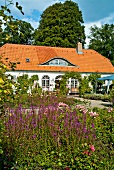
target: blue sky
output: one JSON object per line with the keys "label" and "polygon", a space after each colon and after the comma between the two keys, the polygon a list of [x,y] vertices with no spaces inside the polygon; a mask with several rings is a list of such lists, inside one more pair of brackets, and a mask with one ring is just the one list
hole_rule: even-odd
{"label": "blue sky", "polygon": [[[98,27],[102,27],[100,26],[107,23],[110,24],[114,24],[114,0],[72,0],[78,4],[79,8],[82,12],[82,15],[84,20],[85,30],[86,36],[89,35],[89,28],[94,25],[97,25]],[[13,0],[13,2],[14,2],[18,1],[21,6],[23,7],[24,15],[20,14],[20,12],[12,6],[12,8],[11,6],[13,16],[20,19],[31,23],[31,25],[35,28],[37,28],[39,23],[40,18],[40,14],[48,7],[53,4],[59,2],[65,2],[65,0]],[[5,4],[5,0],[0,0],[0,6]],[[86,42],[88,45],[89,40],[87,37]]]}

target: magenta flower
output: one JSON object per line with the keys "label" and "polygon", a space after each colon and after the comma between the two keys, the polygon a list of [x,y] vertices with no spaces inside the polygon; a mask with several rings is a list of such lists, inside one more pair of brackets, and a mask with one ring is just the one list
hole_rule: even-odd
{"label": "magenta flower", "polygon": [[90,145],[90,149],[93,153],[95,150],[95,149],[94,145]]}

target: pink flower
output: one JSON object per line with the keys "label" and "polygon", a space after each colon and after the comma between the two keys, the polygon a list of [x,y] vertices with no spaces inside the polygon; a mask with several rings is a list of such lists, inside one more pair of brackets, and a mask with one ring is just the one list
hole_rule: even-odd
{"label": "pink flower", "polygon": [[93,153],[95,150],[95,149],[94,145],[90,145],[90,149]]}
{"label": "pink flower", "polygon": [[89,112],[89,115],[92,117],[96,118],[98,115],[96,112],[91,112],[93,111]]}
{"label": "pink flower", "polygon": [[60,107],[68,107],[68,105],[62,102],[61,102],[57,105]]}
{"label": "pink flower", "polygon": [[113,110],[113,108],[108,108],[108,112],[112,112]]}

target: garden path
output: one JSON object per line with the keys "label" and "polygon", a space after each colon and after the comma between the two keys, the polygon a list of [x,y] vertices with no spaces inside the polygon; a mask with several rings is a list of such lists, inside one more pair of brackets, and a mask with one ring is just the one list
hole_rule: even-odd
{"label": "garden path", "polygon": [[93,100],[81,98],[79,96],[75,96],[69,95],[68,98],[72,98],[72,97],[79,100],[84,102],[85,104],[87,102],[90,106],[90,107],[94,108],[95,107],[101,108],[110,107],[112,106],[112,103],[110,102],[105,102],[101,100]]}

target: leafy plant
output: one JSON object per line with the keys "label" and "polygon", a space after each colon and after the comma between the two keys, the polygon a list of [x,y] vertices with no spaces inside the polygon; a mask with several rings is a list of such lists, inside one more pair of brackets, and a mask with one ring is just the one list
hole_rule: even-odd
{"label": "leafy plant", "polygon": [[113,107],[114,105],[114,86],[113,86],[111,91],[110,94],[110,100],[112,101]]}
{"label": "leafy plant", "polygon": [[111,61],[114,66],[114,45],[112,40],[114,39],[114,35],[113,32],[114,28],[114,24],[105,24],[100,27],[102,28],[100,28],[95,25],[92,27],[90,29],[91,32],[89,36],[90,40],[89,48],[92,49],[96,50],[98,52],[102,55],[106,57],[110,60],[111,60]]}
{"label": "leafy plant", "polygon": [[81,79],[79,86],[79,93],[80,97],[84,97],[85,93],[90,93],[91,91],[91,87],[90,89],[88,77],[85,76],[85,77]]}
{"label": "leafy plant", "polygon": [[101,75],[97,73],[95,74],[90,74],[88,78],[88,79],[91,83],[91,84],[93,87],[92,91],[93,89],[93,93],[96,93],[96,89],[97,91],[96,87],[97,88],[96,86],[98,83],[103,84],[103,82],[101,81],[96,80],[101,77]]}
{"label": "leafy plant", "polygon": [[63,96],[64,95],[68,94],[69,88],[67,86],[67,80],[70,78],[74,79],[78,79],[79,83],[81,80],[81,74],[79,73],[72,72],[69,72],[65,73],[62,77],[62,78],[60,82],[60,92]]}

